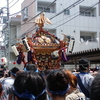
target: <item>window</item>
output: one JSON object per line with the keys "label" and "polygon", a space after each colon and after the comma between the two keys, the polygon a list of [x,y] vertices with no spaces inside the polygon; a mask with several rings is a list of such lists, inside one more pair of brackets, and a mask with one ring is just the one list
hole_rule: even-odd
{"label": "window", "polygon": [[91,12],[85,12],[85,16],[91,16]]}
{"label": "window", "polygon": [[89,41],[90,42],[96,42],[96,38],[97,34],[96,32],[85,32],[81,31],[80,34],[80,41],[83,42]]}
{"label": "window", "polygon": [[[37,2],[37,11],[41,12],[42,11],[44,10],[44,12],[47,12],[47,13],[55,13],[56,12],[56,3],[52,4],[51,6],[48,7],[48,5],[50,5],[52,3],[47,1],[46,2],[42,1],[41,0]],[[48,7],[48,8],[47,7]]]}
{"label": "window", "polygon": [[91,36],[80,36],[81,39],[83,39],[83,41],[91,41]]}
{"label": "window", "polygon": [[80,15],[85,16],[95,17],[96,15],[96,8],[88,9],[91,7],[80,6]]}
{"label": "window", "polygon": [[28,7],[25,7],[22,12],[23,17],[23,21],[26,21],[28,18]]}
{"label": "window", "polygon": [[84,16],[84,12],[82,11],[80,11],[80,15]]}
{"label": "window", "polygon": [[38,11],[43,11],[44,9],[44,12],[50,12],[50,8],[40,7],[38,7]]}
{"label": "window", "polygon": [[38,7],[38,11],[43,11],[43,7]]}
{"label": "window", "polygon": [[44,12],[50,12],[50,8],[44,8]]}
{"label": "window", "polygon": [[85,16],[91,16],[92,15],[91,12],[85,12],[81,11],[80,14],[80,15]]}
{"label": "window", "polygon": [[65,15],[69,15],[70,13],[70,11],[66,9],[65,8],[64,13]]}

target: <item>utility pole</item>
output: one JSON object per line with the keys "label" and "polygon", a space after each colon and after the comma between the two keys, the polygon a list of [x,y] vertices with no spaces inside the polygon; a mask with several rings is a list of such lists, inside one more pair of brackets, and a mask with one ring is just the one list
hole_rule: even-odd
{"label": "utility pole", "polygon": [[7,0],[7,21],[9,21],[9,0]]}
{"label": "utility pole", "polygon": [[[9,0],[7,0],[7,26],[9,27],[7,29],[10,30],[10,23],[9,23]],[[6,47],[6,50],[8,50],[6,51],[6,55],[8,60],[8,68],[9,68],[9,61],[10,61],[10,48],[9,48],[10,44],[8,43],[9,46],[8,47]],[[10,34],[9,34],[10,32],[8,31],[8,33],[6,34],[6,39],[8,39],[9,42],[10,42]],[[8,55],[7,54],[8,53]],[[8,51],[8,52],[7,52]]]}
{"label": "utility pole", "polygon": [[[6,0],[7,4],[7,6],[6,7],[2,7],[0,10],[0,14],[3,14],[3,9],[7,9],[6,22],[3,28],[3,30],[5,30],[4,34],[5,32],[5,38],[6,42],[8,38],[8,42],[10,40],[9,37],[10,37],[9,34],[11,32],[7,31],[10,29],[9,18],[9,0]],[[8,61],[10,59],[10,55],[9,51],[10,51],[8,47],[7,48],[5,44],[5,57],[9,56],[7,57],[9,58]],[[4,23],[3,22],[3,24],[4,24]],[[8,45],[9,45],[9,44],[8,43]],[[8,64],[9,66],[9,63]]]}

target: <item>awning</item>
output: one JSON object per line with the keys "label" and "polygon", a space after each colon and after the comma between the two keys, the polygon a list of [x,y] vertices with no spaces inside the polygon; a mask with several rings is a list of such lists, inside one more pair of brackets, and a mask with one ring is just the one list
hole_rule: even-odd
{"label": "awning", "polygon": [[95,48],[93,49],[85,50],[83,51],[75,52],[68,54],[67,55],[68,59],[69,57],[69,61],[65,62],[62,62],[62,64],[77,64],[77,63],[80,58],[84,58],[84,57],[88,59],[89,61],[90,59],[91,64],[100,64],[100,48]]}

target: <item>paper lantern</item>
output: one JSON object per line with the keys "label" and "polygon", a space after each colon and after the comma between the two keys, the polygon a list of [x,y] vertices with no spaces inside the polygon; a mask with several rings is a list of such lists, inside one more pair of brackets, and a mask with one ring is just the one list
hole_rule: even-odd
{"label": "paper lantern", "polygon": [[24,38],[23,37],[22,42],[24,46],[28,53],[29,50],[30,52],[30,46],[28,45],[27,38]]}
{"label": "paper lantern", "polygon": [[13,46],[11,47],[15,55],[18,56],[19,54],[19,53],[15,45],[11,45]]}
{"label": "paper lantern", "polygon": [[1,59],[2,63],[4,60],[5,59]]}
{"label": "paper lantern", "polygon": [[72,53],[74,46],[75,42],[75,38],[71,37],[70,37],[69,41],[68,50],[67,51],[71,53]]}
{"label": "paper lantern", "polygon": [[7,60],[6,57],[2,57],[1,60],[2,64],[7,64]]}

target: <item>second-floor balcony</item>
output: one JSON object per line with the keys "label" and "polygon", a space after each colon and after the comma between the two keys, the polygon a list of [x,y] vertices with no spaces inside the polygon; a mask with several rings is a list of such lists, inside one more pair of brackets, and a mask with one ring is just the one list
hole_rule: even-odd
{"label": "second-floor balcony", "polygon": [[42,11],[44,10],[44,12],[49,13],[56,13],[56,3],[52,4],[54,5],[48,6],[52,3],[50,2],[46,2],[48,1],[42,2],[44,1],[38,1],[37,4],[37,11],[41,12]]}
{"label": "second-floor balcony", "polygon": [[96,17],[97,16],[96,13],[96,8],[93,8],[84,6],[80,6],[79,11],[80,11],[80,15],[83,16],[92,17]]}

